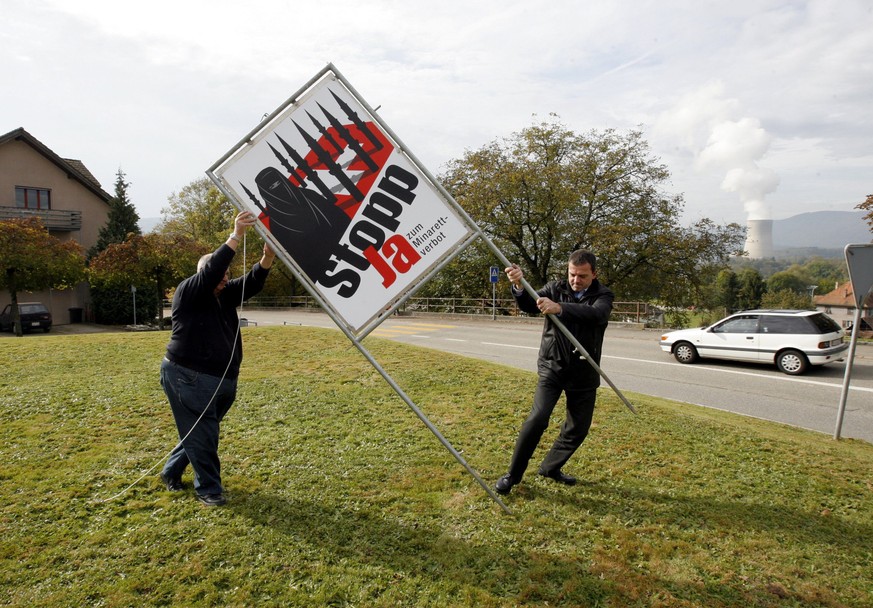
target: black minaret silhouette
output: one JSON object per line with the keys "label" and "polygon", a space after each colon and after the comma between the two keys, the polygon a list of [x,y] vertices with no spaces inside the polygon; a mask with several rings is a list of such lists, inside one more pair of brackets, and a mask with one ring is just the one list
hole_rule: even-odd
{"label": "black minaret silhouette", "polygon": [[340,183],[356,201],[361,202],[365,199],[364,195],[346,174],[342,167],[336,163],[330,154],[320,146],[316,140],[311,136],[298,124],[292,120],[292,122],[297,128],[309,147],[316,155],[320,162],[324,164],[330,173],[335,176]]}
{"label": "black minaret silhouette", "polygon": [[360,143],[354,138],[349,130],[338,120],[323,107],[319,104],[317,104],[329,122],[343,139],[347,142],[348,146],[356,153],[358,157],[365,162],[370,170],[375,172],[379,170],[378,164],[364,150]]}
{"label": "black minaret silhouette", "polygon": [[346,115],[370,141],[374,147],[374,151],[380,150],[384,147],[383,143],[379,140],[371,130],[368,124],[359,118],[356,112],[343,100],[331,90],[330,92],[340,107],[345,113]]}

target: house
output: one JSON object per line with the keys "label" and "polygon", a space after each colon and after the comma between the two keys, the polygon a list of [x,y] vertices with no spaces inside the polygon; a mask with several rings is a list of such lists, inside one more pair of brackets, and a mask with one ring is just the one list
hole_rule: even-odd
{"label": "house", "polygon": [[[81,161],[62,158],[24,129],[20,128],[0,136],[0,220],[38,216],[51,235],[63,241],[75,240],[86,250],[96,245],[100,228],[107,224],[112,196],[103,190],[100,184]],[[19,294],[19,301],[42,301],[50,309],[55,324],[65,324],[90,311],[90,297],[87,281],[71,289]],[[10,294],[0,291],[0,310],[11,302]]]}
{"label": "house", "polygon": [[[850,327],[854,321],[856,306],[852,282],[848,282],[841,284],[837,284],[834,290],[826,294],[814,297],[813,301],[817,310],[824,312],[830,316],[844,328]],[[859,331],[865,334],[873,331],[873,294],[869,294],[864,303]]]}

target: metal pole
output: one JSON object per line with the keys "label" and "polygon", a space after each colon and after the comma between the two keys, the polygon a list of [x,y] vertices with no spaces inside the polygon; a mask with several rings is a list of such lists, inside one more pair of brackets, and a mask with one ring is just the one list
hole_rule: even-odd
{"label": "metal pole", "polygon": [[492,283],[492,321],[496,320],[496,283]]}
{"label": "metal pole", "polygon": [[[591,357],[585,349],[560,320],[553,314],[545,315],[550,319],[573,345],[577,353],[589,363],[607,383],[630,411],[635,414],[637,414],[636,410],[630,402],[616,386],[599,366]],[[511,263],[483,232],[482,234],[480,229],[480,236],[497,256],[507,267],[511,266]],[[536,292],[524,278],[522,278],[522,284],[524,288],[532,297],[537,298],[539,297]]]}
{"label": "metal pole", "polygon": [[476,470],[472,468],[450,443],[406,394],[379,364],[357,339],[349,335],[349,337],[357,348],[393,389],[454,457],[475,479],[495,502],[508,514],[512,514],[509,509],[481,477]]}
{"label": "metal pole", "polygon": [[856,307],[851,337],[848,357],[847,357],[843,383],[841,393],[836,424],[834,434],[834,439],[840,439],[842,423],[844,416],[847,399],[853,364],[858,335],[860,327],[862,310],[861,307]]}

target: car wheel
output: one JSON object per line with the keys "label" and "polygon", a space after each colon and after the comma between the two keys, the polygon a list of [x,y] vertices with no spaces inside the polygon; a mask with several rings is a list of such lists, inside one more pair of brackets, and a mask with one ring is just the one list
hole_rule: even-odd
{"label": "car wheel", "polygon": [[807,369],[809,364],[807,358],[802,352],[795,350],[787,350],[778,354],[776,358],[776,366],[782,372],[791,375],[799,375],[804,373]]}
{"label": "car wheel", "polygon": [[690,342],[678,342],[673,349],[673,353],[676,360],[683,364],[694,363],[698,358],[698,354],[696,349]]}

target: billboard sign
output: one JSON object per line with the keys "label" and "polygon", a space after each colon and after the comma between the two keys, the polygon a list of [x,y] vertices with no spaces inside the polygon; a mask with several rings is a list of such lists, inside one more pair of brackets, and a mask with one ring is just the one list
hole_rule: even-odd
{"label": "billboard sign", "polygon": [[475,228],[464,213],[405,148],[383,122],[332,65],[327,67],[297,94],[282,105],[213,167],[209,174],[238,207],[249,210],[260,218],[265,238],[311,293],[315,293],[336,319],[356,335],[375,326],[394,311],[420,284],[474,238]]}

